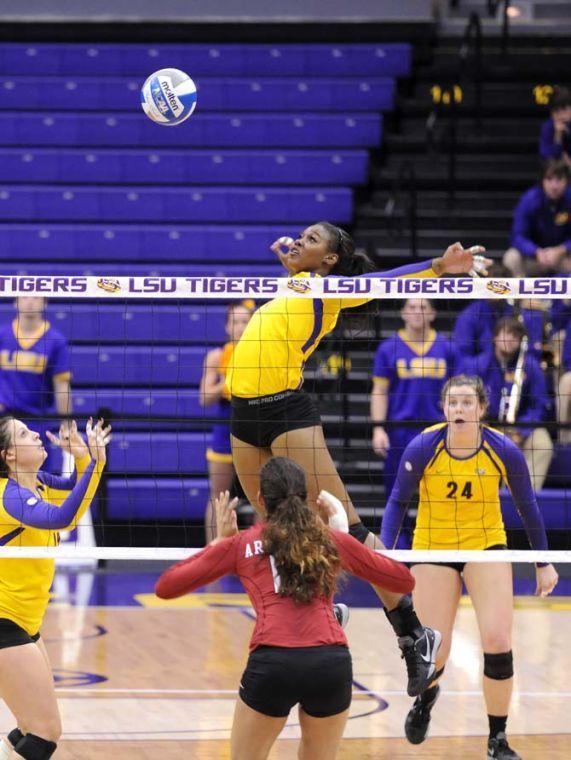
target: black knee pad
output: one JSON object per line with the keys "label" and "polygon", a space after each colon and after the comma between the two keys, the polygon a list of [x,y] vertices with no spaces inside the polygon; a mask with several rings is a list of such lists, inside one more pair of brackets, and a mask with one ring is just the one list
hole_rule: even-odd
{"label": "black knee pad", "polygon": [[513,664],[513,655],[511,650],[507,652],[496,654],[484,653],[484,674],[489,678],[495,680],[506,680],[513,677],[514,673]]}
{"label": "black knee pad", "polygon": [[370,532],[362,522],[363,521],[361,521],[349,526],[349,534],[357,540],[363,544],[365,544]]}
{"label": "black knee pad", "polygon": [[8,742],[15,748],[19,741],[23,738],[23,734],[19,728],[14,728],[7,736]]}
{"label": "black knee pad", "polygon": [[19,755],[27,760],[49,760],[55,752],[57,745],[55,742],[49,741],[33,734],[29,733],[23,736],[14,749]]}

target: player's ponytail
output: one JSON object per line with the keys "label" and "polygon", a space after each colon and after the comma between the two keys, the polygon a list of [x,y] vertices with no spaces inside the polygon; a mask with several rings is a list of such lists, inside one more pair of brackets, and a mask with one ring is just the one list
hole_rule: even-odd
{"label": "player's ponytail", "polygon": [[264,553],[272,557],[279,580],[279,595],[291,597],[296,603],[309,603],[314,597],[329,596],[335,592],[341,565],[336,547],[326,527],[307,504],[307,490],[305,474],[302,468],[290,459],[283,457],[273,457],[263,467],[260,473],[260,489],[267,511],[267,525],[263,533]]}
{"label": "player's ponytail", "polygon": [[8,478],[10,471],[5,459],[6,451],[12,444],[12,425],[14,418],[10,416],[0,418],[0,478]]}

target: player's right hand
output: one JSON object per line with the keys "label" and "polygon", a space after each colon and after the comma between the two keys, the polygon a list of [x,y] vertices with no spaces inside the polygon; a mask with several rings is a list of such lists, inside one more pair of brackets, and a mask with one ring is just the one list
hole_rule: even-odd
{"label": "player's right hand", "polygon": [[383,427],[375,427],[373,434],[372,444],[374,452],[379,456],[385,458],[387,455],[390,448],[390,443],[389,438]]}
{"label": "player's right hand", "polygon": [[214,499],[214,504],[216,520],[217,534],[218,539],[230,537],[238,533],[237,515],[235,510],[238,503],[238,498],[230,499],[230,494],[228,490],[224,492],[220,492],[219,496]]}
{"label": "player's right hand", "polygon": [[276,254],[280,260],[280,261],[289,274],[293,273],[295,270],[291,269],[287,257],[290,249],[294,242],[293,238],[281,237],[270,246],[270,250]]}

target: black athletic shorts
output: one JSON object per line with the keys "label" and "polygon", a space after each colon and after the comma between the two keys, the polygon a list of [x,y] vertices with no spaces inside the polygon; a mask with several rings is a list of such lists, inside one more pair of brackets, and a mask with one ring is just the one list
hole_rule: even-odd
{"label": "black athletic shorts", "polygon": [[269,448],[277,437],[287,432],[299,429],[321,425],[321,418],[316,405],[312,398],[305,391],[286,391],[273,395],[250,398],[232,397],[231,435],[243,442],[259,448]]}
{"label": "black athletic shorts", "polygon": [[40,637],[40,632],[33,635],[28,634],[27,632],[12,620],[5,618],[0,618],[0,649],[14,647],[37,642]]}
{"label": "black athletic shorts", "polygon": [[[462,574],[467,563],[457,562],[459,563],[451,562],[440,562],[436,563],[424,562],[413,562],[408,564],[410,568],[415,565],[426,564],[432,564],[447,567],[457,571],[458,573]],[[487,548],[486,551],[497,550],[506,550],[508,546],[504,545],[494,545]]]}
{"label": "black athletic shorts", "polygon": [[287,717],[294,705],[299,704],[309,716],[323,718],[338,714],[348,709],[351,703],[352,691],[352,662],[349,648],[340,645],[298,648],[261,646],[251,653],[241,680],[239,694],[244,703],[258,712],[271,717]]}

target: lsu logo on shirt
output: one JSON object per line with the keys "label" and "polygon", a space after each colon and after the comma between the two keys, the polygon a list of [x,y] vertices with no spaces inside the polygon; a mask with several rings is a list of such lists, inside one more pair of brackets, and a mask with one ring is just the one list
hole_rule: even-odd
{"label": "lsu logo on shirt", "polygon": [[569,220],[569,214],[566,210],[561,212],[557,213],[554,220],[556,225],[561,226],[567,224]]}
{"label": "lsu logo on shirt", "polygon": [[403,358],[397,360],[396,364],[397,376],[401,379],[416,379],[420,378],[441,379],[445,378],[447,373],[447,364],[446,359],[431,357],[414,357],[408,361]]}
{"label": "lsu logo on shirt", "polygon": [[11,351],[5,349],[0,352],[0,367],[2,370],[23,372],[28,372],[34,374],[43,374],[46,369],[48,357],[45,355],[36,353],[32,351],[21,350]]}

